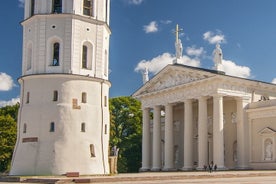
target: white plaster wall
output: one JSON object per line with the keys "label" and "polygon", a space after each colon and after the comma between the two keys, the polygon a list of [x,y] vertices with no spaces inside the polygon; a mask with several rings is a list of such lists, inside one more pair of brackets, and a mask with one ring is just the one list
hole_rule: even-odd
{"label": "white plaster wall", "polygon": [[[109,174],[108,156],[109,126],[109,116],[108,103],[105,107],[102,101],[106,95],[108,100],[109,83],[102,83],[93,79],[68,75],[60,75],[56,76],[50,75],[44,75],[42,76],[31,76],[22,78],[21,84],[24,89],[20,111],[19,125],[21,129],[18,139],[17,148],[15,149],[12,168],[10,175],[50,175],[54,174],[59,175],[69,172],[80,172],[80,174]],[[39,142],[34,142],[22,143],[22,139],[27,137],[37,137]],[[72,109],[72,98],[77,98],[81,109]],[[87,103],[81,103],[81,92],[87,92]],[[94,144],[96,157],[90,157],[90,144]],[[53,91],[58,90],[59,97],[57,102],[53,101]],[[25,104],[26,93],[30,91],[30,104]],[[55,121],[55,132],[50,132],[50,123]],[[86,125],[86,132],[81,132],[81,124],[83,121]],[[27,123],[27,132],[23,134],[23,123]],[[107,132],[103,129],[107,125]]]}

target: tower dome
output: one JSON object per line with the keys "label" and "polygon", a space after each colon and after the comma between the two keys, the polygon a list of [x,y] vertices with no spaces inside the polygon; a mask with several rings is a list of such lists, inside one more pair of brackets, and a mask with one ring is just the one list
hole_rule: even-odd
{"label": "tower dome", "polygon": [[22,76],[18,79],[21,86],[21,96],[18,123],[18,130],[17,141],[13,156],[10,175],[60,175],[69,172],[78,172],[82,174],[109,174],[108,154],[109,132],[109,107],[108,103],[110,83],[108,79],[109,49],[109,39],[111,32],[109,25],[110,0],[25,0],[25,11],[23,23],[23,33]]}

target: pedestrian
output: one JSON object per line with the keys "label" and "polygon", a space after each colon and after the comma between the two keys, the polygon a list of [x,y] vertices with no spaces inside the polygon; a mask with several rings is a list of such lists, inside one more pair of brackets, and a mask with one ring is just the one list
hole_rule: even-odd
{"label": "pedestrian", "polygon": [[217,169],[217,165],[215,163],[214,167],[214,171],[218,170]]}

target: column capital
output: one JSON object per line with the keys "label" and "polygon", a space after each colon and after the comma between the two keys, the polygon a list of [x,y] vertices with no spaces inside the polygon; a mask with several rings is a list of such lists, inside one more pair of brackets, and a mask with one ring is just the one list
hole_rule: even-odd
{"label": "column capital", "polygon": [[207,100],[211,97],[207,96],[201,96],[196,99],[200,100]]}
{"label": "column capital", "polygon": [[212,95],[213,98],[218,98],[226,96],[223,94],[217,93]]}

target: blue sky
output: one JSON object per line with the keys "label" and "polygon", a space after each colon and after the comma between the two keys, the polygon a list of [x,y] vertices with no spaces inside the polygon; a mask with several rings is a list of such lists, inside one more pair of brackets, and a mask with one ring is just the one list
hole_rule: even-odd
{"label": "blue sky", "polygon": [[[111,0],[111,10],[110,25],[112,32],[110,43],[110,74],[109,78],[112,84],[110,91],[110,97],[127,96],[136,91],[142,84],[142,77],[141,72],[147,65],[151,77],[173,60],[175,53],[174,43],[176,38],[173,32],[177,23],[183,30],[180,37],[183,45],[183,64],[211,69],[213,67],[212,54],[216,43],[220,43],[223,51],[223,65],[227,74],[268,82],[276,82],[276,37],[276,0],[270,0],[159,0]],[[0,106],[17,102],[20,94],[20,87],[16,79],[21,76],[22,28],[19,22],[23,20],[23,10],[22,6],[23,0],[12,0],[4,2],[0,12],[0,41]]]}

